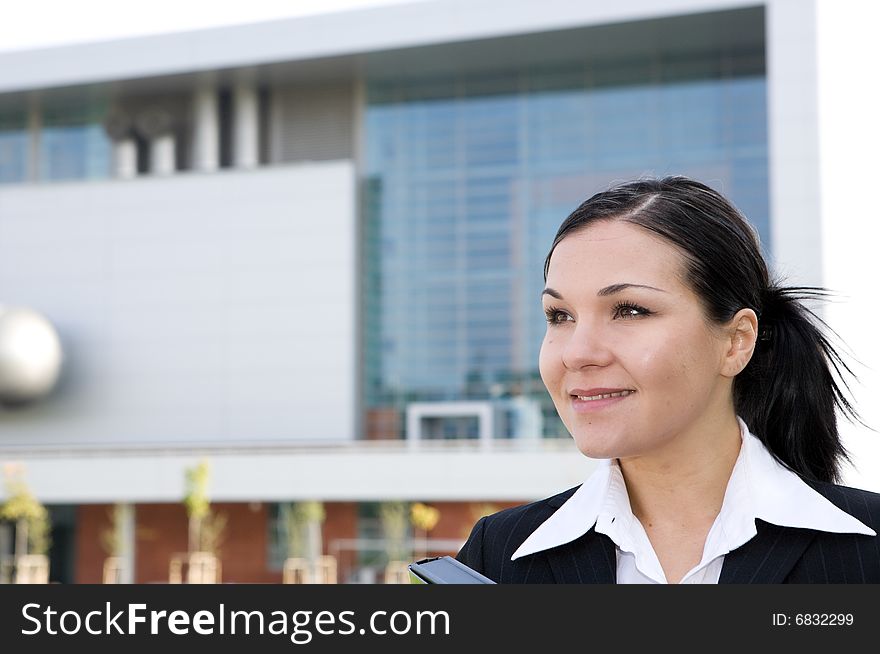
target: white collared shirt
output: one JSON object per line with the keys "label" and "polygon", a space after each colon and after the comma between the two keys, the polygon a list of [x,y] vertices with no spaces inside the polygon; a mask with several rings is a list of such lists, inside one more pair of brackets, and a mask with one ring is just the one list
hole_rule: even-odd
{"label": "white collared shirt", "polygon": [[[707,536],[700,562],[683,576],[681,584],[717,584],[723,567],[724,555],[751,540],[757,533],[755,518],[777,525],[840,533],[857,533],[876,536],[876,532],[836,506],[775,460],[760,440],[752,434],[743,420],[738,417],[742,440],[742,446],[727,486],[721,508]],[[595,525],[596,532],[606,534],[617,546],[617,583],[668,583],[656,554],[640,521],[633,515],[623,476],[617,459],[601,459],[598,468],[558,510],[532,533],[512,555],[511,560],[571,542],[586,533]]]}

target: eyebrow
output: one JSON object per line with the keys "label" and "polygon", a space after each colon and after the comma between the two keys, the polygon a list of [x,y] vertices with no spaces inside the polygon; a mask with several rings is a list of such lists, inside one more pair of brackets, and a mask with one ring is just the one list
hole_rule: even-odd
{"label": "eyebrow", "polygon": [[[615,294],[630,288],[639,288],[652,290],[665,293],[668,291],[647,285],[628,283],[618,283],[604,287],[597,292],[597,296],[602,297]],[[563,299],[561,294],[554,289],[548,287],[542,291],[542,295],[549,295],[557,299]]]}

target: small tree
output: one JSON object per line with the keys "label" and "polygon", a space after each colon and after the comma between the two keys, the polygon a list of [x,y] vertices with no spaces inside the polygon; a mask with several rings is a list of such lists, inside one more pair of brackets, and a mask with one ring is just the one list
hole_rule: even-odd
{"label": "small tree", "polygon": [[126,520],[126,509],[125,505],[118,503],[107,509],[107,515],[109,526],[100,532],[100,541],[103,548],[108,555],[104,562],[102,578],[104,583],[122,583],[124,576],[124,558],[127,548],[124,533],[124,527]]}
{"label": "small tree", "polygon": [[410,551],[406,544],[410,510],[406,502],[399,501],[390,501],[381,503],[379,513],[386,547],[386,551],[389,561],[401,561],[410,559]]}
{"label": "small tree", "polygon": [[124,509],[122,504],[117,503],[108,509],[107,514],[109,526],[100,533],[100,539],[102,547],[109,556],[114,557],[122,555],[124,547],[123,538]]}
{"label": "small tree", "polygon": [[201,551],[202,531],[205,520],[210,513],[210,502],[208,492],[208,487],[210,479],[210,466],[207,460],[202,460],[195,467],[185,469],[185,493],[183,502],[186,508],[188,519],[188,548],[190,552]]}
{"label": "small tree", "polygon": [[189,522],[188,528],[189,552],[207,552],[217,555],[222,542],[228,520],[225,514],[217,513],[212,510],[208,491],[210,480],[210,463],[206,460],[202,460],[195,467],[185,469],[186,486],[185,495],[183,501],[187,511]]}
{"label": "small tree", "polygon": [[200,530],[199,546],[199,551],[206,552],[219,557],[221,547],[223,544],[228,519],[226,514],[217,512],[210,508],[208,512],[202,520]]}
{"label": "small tree", "polygon": [[418,548],[417,558],[421,559],[427,557],[427,533],[434,529],[440,517],[440,510],[420,502],[412,504],[410,516],[410,520],[416,532]]}
{"label": "small tree", "polygon": [[281,505],[281,512],[282,522],[286,539],[288,558],[303,558],[313,563],[322,552],[320,527],[326,518],[326,514],[322,503],[318,501],[305,501]]}
{"label": "small tree", "polygon": [[7,500],[0,507],[0,519],[12,521],[16,526],[15,558],[29,554],[46,555],[51,544],[50,533],[51,525],[47,509],[31,493],[24,479],[23,465],[18,464],[7,464],[3,470]]}

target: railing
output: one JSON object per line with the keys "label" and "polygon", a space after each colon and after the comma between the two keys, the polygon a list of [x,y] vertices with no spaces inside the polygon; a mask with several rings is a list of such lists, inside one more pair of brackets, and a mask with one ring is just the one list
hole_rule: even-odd
{"label": "railing", "polygon": [[155,444],[137,443],[121,446],[117,444],[85,443],[74,446],[10,446],[0,447],[0,457],[26,456],[32,458],[80,457],[85,458],[98,458],[110,456],[128,457],[159,456],[193,456],[209,454],[213,456],[328,454],[394,454],[465,453],[576,453],[577,449],[572,438],[554,438],[491,439],[485,442],[474,439],[409,441],[403,440],[355,440],[326,442],[322,441],[222,443],[159,443]]}

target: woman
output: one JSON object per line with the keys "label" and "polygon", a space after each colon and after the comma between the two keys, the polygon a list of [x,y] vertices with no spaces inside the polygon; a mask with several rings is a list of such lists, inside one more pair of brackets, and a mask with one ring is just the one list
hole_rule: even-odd
{"label": "woman", "polygon": [[599,460],[599,467],[583,485],[546,499],[481,518],[458,555],[459,560],[499,583],[880,583],[880,495],[837,485],[840,461],[848,459],[837,432],[835,409],[856,416],[831,373],[843,363],[800,300],[822,297],[819,289],[784,288],[771,283],[754,231],[731,204],[706,185],[681,177],[627,183],[589,198],[562,223],[545,262],[543,302],[548,324],[540,355],[540,373],[561,418],[584,455]]}

